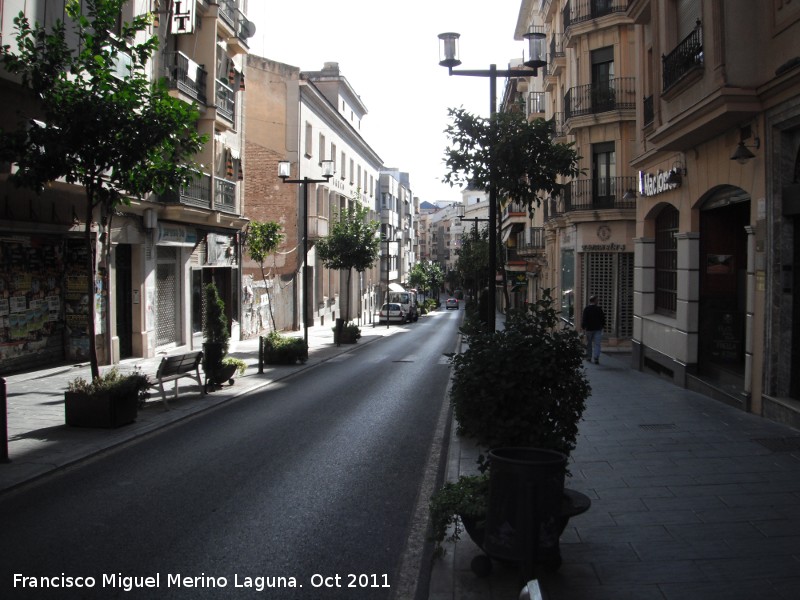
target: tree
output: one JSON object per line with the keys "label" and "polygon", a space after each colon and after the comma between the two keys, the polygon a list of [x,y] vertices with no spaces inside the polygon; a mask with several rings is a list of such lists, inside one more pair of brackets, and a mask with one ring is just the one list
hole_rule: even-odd
{"label": "tree", "polygon": [[470,233],[462,233],[461,245],[457,252],[458,257],[455,264],[455,269],[460,279],[467,284],[475,293],[476,298],[480,288],[488,276],[488,229],[485,227],[479,230],[473,228]]}
{"label": "tree", "polygon": [[37,22],[33,27],[22,12],[15,20],[17,50],[6,44],[0,51],[0,59],[8,72],[18,76],[29,99],[19,110],[17,129],[0,132],[0,160],[17,164],[18,170],[10,177],[17,185],[41,192],[47,184],[61,178],[68,183],[82,186],[85,193],[85,242],[88,248],[89,350],[93,378],[100,377],[95,342],[94,296],[97,259],[92,230],[93,221],[100,224],[107,258],[110,254],[110,220],[119,204],[129,204],[131,198],[178,189],[191,181],[194,166],[189,162],[206,140],[196,131],[197,108],[170,96],[163,82],[150,83],[146,68],[159,43],[156,37],[135,41],[148,27],[151,15],[141,15],[124,24],[114,36],[124,0],[69,0],[65,4],[71,30],[60,20],[48,31]]}
{"label": "tree", "polygon": [[438,291],[441,287],[444,280],[444,274],[439,263],[435,263],[427,260],[423,260],[415,264],[412,268],[409,274],[409,282],[413,287],[420,288],[429,292],[435,291],[438,297]]}
{"label": "tree", "polygon": [[330,269],[347,271],[347,297],[344,315],[344,322],[348,322],[350,318],[349,314],[351,278],[353,269],[361,273],[374,265],[379,255],[380,240],[377,236],[379,222],[367,220],[368,210],[358,203],[358,192],[351,200],[351,206],[341,212],[331,228],[331,233],[317,242],[317,253],[326,268]]}
{"label": "tree", "polygon": [[273,330],[277,329],[275,322],[272,299],[270,295],[270,287],[267,281],[267,274],[265,270],[264,263],[267,257],[276,250],[285,237],[281,231],[282,227],[278,222],[266,222],[252,221],[248,226],[246,240],[246,245],[248,253],[251,259],[259,263],[260,268],[266,291],[268,297],[269,309]]}
{"label": "tree", "polygon": [[[471,184],[480,189],[494,189],[498,201],[517,202],[526,206],[531,215],[546,197],[559,196],[564,186],[563,179],[577,177],[581,172],[578,166],[579,157],[573,148],[574,144],[553,143],[551,139],[553,123],[542,119],[530,121],[520,112],[499,112],[489,119],[475,116],[462,109],[448,109],[451,122],[445,131],[453,144],[445,148],[445,162],[448,170],[443,180],[452,185]],[[509,303],[505,278],[505,269],[502,269],[507,306]],[[504,254],[495,248],[501,258]],[[499,221],[495,226],[500,229]]]}

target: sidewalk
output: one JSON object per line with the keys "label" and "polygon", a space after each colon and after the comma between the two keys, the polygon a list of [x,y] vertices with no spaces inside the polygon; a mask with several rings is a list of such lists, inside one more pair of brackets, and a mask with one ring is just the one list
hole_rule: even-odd
{"label": "sidewalk", "polygon": [[[593,499],[589,511],[570,520],[560,542],[563,565],[556,573],[538,572],[540,589],[545,600],[704,600],[723,597],[727,600],[800,599],[800,432],[681,388],[656,376],[629,369],[629,356],[603,354],[599,365],[585,363],[592,390],[580,428],[577,446],[571,457],[567,485]],[[470,560],[481,552],[465,534],[456,544],[446,544],[447,554],[434,565],[429,600],[516,600],[522,587],[516,566],[494,563],[493,573],[486,579],[477,578],[470,569]],[[452,433],[446,478],[475,472],[475,449]]]}
{"label": "sidewalk", "polygon": [[[235,383],[203,396],[195,382],[186,378],[180,380],[180,394],[177,400],[171,397],[173,383],[165,384],[171,410],[166,410],[157,389],[153,389],[145,407],[140,409],[135,423],[116,429],[91,429],[67,427],[64,422],[63,392],[67,389],[68,382],[79,376],[91,379],[90,364],[68,365],[6,376],[9,463],[0,463],[0,493],[48,474],[224,403],[236,397],[312,367],[333,357],[397,332],[397,326],[377,326],[361,325],[362,336],[357,345],[343,344],[338,347],[333,343],[333,333],[330,325],[309,328],[309,358],[304,365],[282,366],[264,365],[263,374],[258,374],[258,338],[231,343],[230,355],[249,363],[245,375],[235,377]],[[148,359],[132,359],[123,361],[117,366],[123,371],[139,370],[154,377],[162,355]],[[302,330],[287,335],[303,336]],[[180,353],[188,350],[183,348],[170,353]]]}

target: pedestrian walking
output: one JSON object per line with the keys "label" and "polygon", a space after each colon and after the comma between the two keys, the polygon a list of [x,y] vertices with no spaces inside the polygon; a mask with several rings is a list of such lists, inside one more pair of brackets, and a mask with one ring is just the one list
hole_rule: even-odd
{"label": "pedestrian walking", "polygon": [[593,294],[589,299],[589,303],[584,309],[582,314],[581,327],[584,333],[586,342],[586,360],[598,364],[601,348],[601,342],[603,329],[605,325],[605,315],[603,310],[597,303],[597,297]]}

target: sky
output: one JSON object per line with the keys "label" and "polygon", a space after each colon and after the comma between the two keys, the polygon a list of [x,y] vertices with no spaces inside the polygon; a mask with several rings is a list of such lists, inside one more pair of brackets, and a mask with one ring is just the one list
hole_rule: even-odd
{"label": "sky", "polygon": [[[461,201],[460,189],[441,182],[445,174],[444,153],[448,138],[443,132],[448,123],[447,109],[462,107],[473,114],[488,117],[490,108],[490,83],[487,77],[448,76],[447,68],[439,66],[439,32],[460,32],[460,68],[486,70],[494,63],[500,70],[522,57],[526,42],[513,40],[521,0],[408,0],[392,3],[373,0],[295,0],[276,4],[267,0],[249,0],[247,16],[256,25],[256,33],[249,41],[250,53],[309,71],[321,70],[325,62],[338,62],[341,72],[369,110],[362,120],[361,134],[388,167],[409,173],[411,192],[422,201]],[[502,97],[505,79],[497,79],[498,105]]]}

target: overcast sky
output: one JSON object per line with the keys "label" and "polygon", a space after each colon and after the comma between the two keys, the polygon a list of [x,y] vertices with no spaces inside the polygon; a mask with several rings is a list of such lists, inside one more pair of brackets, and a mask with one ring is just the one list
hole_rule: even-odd
{"label": "overcast sky", "polygon": [[[373,0],[294,0],[278,3],[262,0],[250,0],[247,17],[256,24],[256,33],[250,41],[251,53],[310,71],[321,70],[325,62],[338,62],[341,72],[367,107],[368,113],[362,121],[362,135],[387,166],[409,172],[412,192],[423,201],[460,200],[460,190],[440,182],[445,173],[443,159],[447,139],[443,132],[447,124],[447,109],[462,107],[479,116],[489,116],[489,78],[457,76],[449,77],[445,68],[439,66],[438,34],[449,31],[460,32],[461,68],[487,70],[493,62],[502,70],[512,60],[521,58],[526,42],[513,40],[521,1],[517,0],[405,0],[401,2],[385,2]],[[498,79],[498,104],[502,96],[505,80]]]}

